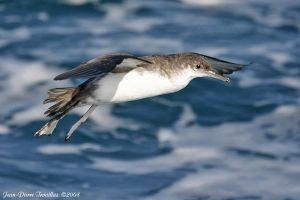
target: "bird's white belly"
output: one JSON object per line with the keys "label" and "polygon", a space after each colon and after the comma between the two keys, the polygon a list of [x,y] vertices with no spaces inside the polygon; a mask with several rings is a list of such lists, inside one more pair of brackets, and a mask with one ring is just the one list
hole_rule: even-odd
{"label": "bird's white belly", "polygon": [[127,73],[111,73],[104,77],[99,81],[99,87],[95,91],[93,95],[96,101],[103,102],[122,102],[135,100],[150,97],[173,92],[177,91],[181,89],[187,85],[187,82],[181,83],[160,75],[156,73],[150,72],[139,72],[134,70]]}

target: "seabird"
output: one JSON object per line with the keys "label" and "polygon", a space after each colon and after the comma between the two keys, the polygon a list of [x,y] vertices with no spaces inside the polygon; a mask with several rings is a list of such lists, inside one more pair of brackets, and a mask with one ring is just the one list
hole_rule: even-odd
{"label": "seabird", "polygon": [[57,124],[66,114],[76,107],[88,105],[91,106],[84,115],[74,124],[66,135],[65,140],[68,140],[77,128],[88,118],[98,105],[105,103],[117,103],[131,101],[179,91],[187,86],[192,79],[199,77],[210,77],[224,81],[229,83],[230,79],[226,75],[239,70],[246,65],[234,63],[204,55],[191,52],[183,53],[164,55],[154,55],[138,57],[127,53],[117,53],[100,56],[81,64],[77,67],[55,77],[54,80],[61,80],[73,78],[84,78],[88,80],[77,86],[73,87],[53,88],[48,91],[48,97],[44,100],[44,104],[49,103],[55,103],[45,113],[48,117],[52,117],[45,125],[33,135],[36,136],[51,135]]}

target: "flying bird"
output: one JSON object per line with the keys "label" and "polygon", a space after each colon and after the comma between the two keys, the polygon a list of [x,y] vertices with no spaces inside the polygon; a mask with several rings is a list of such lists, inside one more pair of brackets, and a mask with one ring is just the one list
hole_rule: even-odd
{"label": "flying bird", "polygon": [[230,79],[226,75],[242,69],[246,65],[234,63],[204,55],[191,52],[183,53],[164,55],[154,55],[138,57],[127,53],[117,53],[100,56],[81,64],[77,67],[55,77],[54,80],[61,80],[73,78],[84,78],[88,80],[77,86],[73,87],[53,88],[48,91],[48,97],[44,100],[44,104],[49,103],[55,103],[44,113],[51,119],[40,129],[33,136],[51,135],[59,121],[74,108],[81,106],[89,105],[90,106],[86,113],[74,124],[66,135],[65,140],[68,140],[77,128],[88,118],[98,105],[105,103],[117,103],[130,101],[176,92],[186,87],[192,79],[199,77],[210,77],[224,81],[229,83]]}

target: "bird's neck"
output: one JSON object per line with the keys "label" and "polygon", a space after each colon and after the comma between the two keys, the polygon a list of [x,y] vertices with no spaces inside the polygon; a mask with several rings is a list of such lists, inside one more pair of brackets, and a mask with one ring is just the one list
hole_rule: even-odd
{"label": "bird's neck", "polygon": [[195,76],[193,76],[193,74],[188,71],[183,71],[176,73],[172,74],[172,76],[170,76],[170,80],[179,87],[183,88],[187,86],[191,80],[195,78]]}

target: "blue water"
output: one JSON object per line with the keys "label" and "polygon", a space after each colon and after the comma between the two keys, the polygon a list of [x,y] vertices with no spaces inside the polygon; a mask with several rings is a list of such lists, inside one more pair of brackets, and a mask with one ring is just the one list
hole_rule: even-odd
{"label": "blue water", "polygon": [[[245,1],[231,0],[153,0],[149,1],[125,0],[106,1],[88,0],[1,0],[0,6],[0,192],[73,192],[80,192],[80,199],[105,199],[213,200],[300,200],[300,33],[300,2],[288,0],[249,0]],[[52,81],[54,76],[98,55],[113,52],[128,52],[138,55],[181,52],[192,51],[240,63],[255,61],[253,65],[231,76],[232,81],[230,85],[211,79],[195,79],[182,91],[149,99],[98,108],[85,124],[81,126],[69,142],[64,142],[64,135],[71,125],[76,121],[86,108],[75,111],[61,122],[52,137],[34,138],[33,134],[47,120],[43,113],[47,107],[41,104],[49,88],[69,86],[79,83],[74,81]]]}

